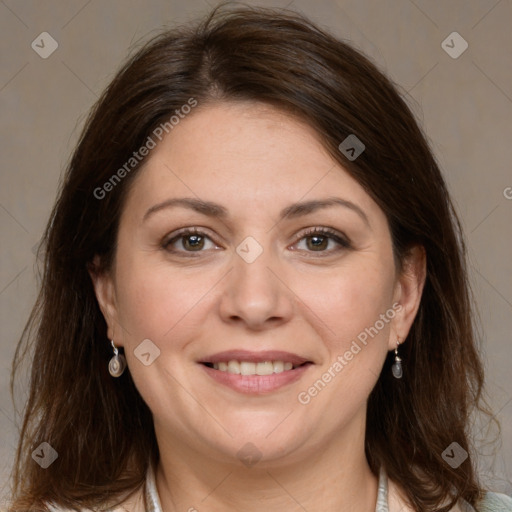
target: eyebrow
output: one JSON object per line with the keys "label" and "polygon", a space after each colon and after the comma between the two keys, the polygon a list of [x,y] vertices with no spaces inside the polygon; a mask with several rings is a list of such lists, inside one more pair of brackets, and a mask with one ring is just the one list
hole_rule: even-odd
{"label": "eyebrow", "polygon": [[[290,205],[286,207],[281,211],[279,216],[280,220],[287,218],[295,218],[313,213],[321,209],[336,206],[341,206],[349,209],[353,211],[370,227],[370,223],[366,214],[357,204],[345,199],[334,197],[329,198],[299,202]],[[164,209],[175,207],[189,208],[199,213],[213,218],[226,219],[229,215],[228,211],[224,206],[210,201],[206,201],[195,198],[173,198],[164,201],[153,206],[147,210],[143,217],[144,222],[153,214]]]}

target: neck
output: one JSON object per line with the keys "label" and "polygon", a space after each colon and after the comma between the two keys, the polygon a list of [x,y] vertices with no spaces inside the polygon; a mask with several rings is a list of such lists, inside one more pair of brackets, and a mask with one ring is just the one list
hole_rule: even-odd
{"label": "neck", "polygon": [[338,432],[328,441],[293,455],[271,460],[262,459],[251,467],[247,467],[239,461],[205,456],[181,440],[161,438],[156,427],[160,450],[160,459],[156,473],[156,483],[163,510],[171,512],[183,511],[196,512],[207,510],[214,512],[228,512],[241,510],[252,512],[264,510],[268,512],[318,510],[329,512],[349,511],[354,512],[374,512],[377,496],[378,478],[371,472],[364,454],[364,417],[362,423],[358,421],[342,435]]}

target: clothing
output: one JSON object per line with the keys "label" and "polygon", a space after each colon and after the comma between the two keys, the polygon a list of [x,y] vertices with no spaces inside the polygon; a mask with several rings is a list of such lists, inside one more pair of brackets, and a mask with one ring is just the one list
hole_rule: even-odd
{"label": "clothing", "polygon": [[[383,468],[382,467],[379,475],[378,494],[375,512],[385,512],[404,511],[409,510],[397,495],[396,487],[391,485]],[[512,512],[512,498],[502,494],[487,492],[485,496],[478,505],[477,509],[465,502],[459,506],[452,508],[452,512]],[[146,512],[163,512],[159,498],[152,468],[150,467],[147,480],[146,493],[146,499],[148,504],[148,508]],[[398,506],[393,507],[394,503]]]}
{"label": "clothing", "polygon": [[[122,506],[115,509],[111,512],[163,512],[156,485],[155,476],[151,465],[147,475],[145,490],[145,497],[147,504],[147,509],[144,508],[144,495],[141,493]],[[379,476],[377,501],[375,512],[407,512],[411,510],[400,497],[397,486],[388,479],[384,469],[381,469]],[[464,502],[451,509],[451,512],[512,512],[512,498],[503,494],[487,492],[485,496],[478,504],[476,508]],[[67,512],[64,508],[50,507],[51,512]]]}

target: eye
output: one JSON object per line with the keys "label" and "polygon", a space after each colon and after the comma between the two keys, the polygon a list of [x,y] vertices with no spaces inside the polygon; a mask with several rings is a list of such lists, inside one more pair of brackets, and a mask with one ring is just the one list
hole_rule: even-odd
{"label": "eye", "polygon": [[[351,244],[348,238],[329,228],[314,227],[308,230],[303,234],[297,246],[300,250],[304,250],[310,252],[316,252],[331,253],[344,248],[346,249],[351,248]],[[301,242],[305,242],[305,248],[300,246]]]}
{"label": "eye", "polygon": [[[338,250],[351,248],[351,243],[347,238],[336,231],[329,228],[321,227],[316,227],[310,229],[303,233],[299,241],[295,247],[306,252],[331,253]],[[196,228],[184,228],[163,242],[163,248],[167,251],[173,253],[198,253],[213,249],[219,249],[218,245],[204,232]]]}
{"label": "eye", "polygon": [[168,251],[172,253],[183,252],[203,252],[208,249],[214,249],[218,247],[211,239],[210,237],[203,232],[195,228],[185,228],[164,242],[163,247]]}

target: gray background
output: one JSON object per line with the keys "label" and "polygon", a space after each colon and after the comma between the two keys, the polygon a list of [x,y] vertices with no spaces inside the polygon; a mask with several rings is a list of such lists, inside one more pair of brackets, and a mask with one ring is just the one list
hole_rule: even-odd
{"label": "gray background", "polygon": [[[483,351],[486,363],[489,396],[496,415],[502,426],[502,445],[494,448],[483,443],[480,470],[488,486],[512,494],[512,374],[511,370],[512,294],[512,172],[512,2],[508,0],[434,0],[334,0],[328,1],[290,0],[247,3],[297,9],[365,52],[397,83],[428,134],[462,218],[468,242],[471,276],[481,315]],[[0,31],[2,39],[0,74],[1,128],[1,186],[0,197],[1,261],[0,281],[1,325],[0,352],[0,424],[2,440],[0,451],[0,496],[5,494],[16,440],[16,418],[8,391],[9,372],[14,349],[32,305],[37,285],[33,247],[39,240],[55,198],[58,182],[88,111],[131,48],[164,26],[170,27],[208,12],[215,0],[154,0],[143,2],[120,0],[26,1],[0,0]],[[48,32],[59,43],[56,51],[44,60],[30,45],[43,32]],[[470,46],[455,60],[442,48],[442,42],[456,30]],[[476,428],[485,442],[488,425],[480,424]],[[461,44],[448,38],[447,44],[459,50]],[[20,386],[17,396],[22,399],[25,393]]]}

